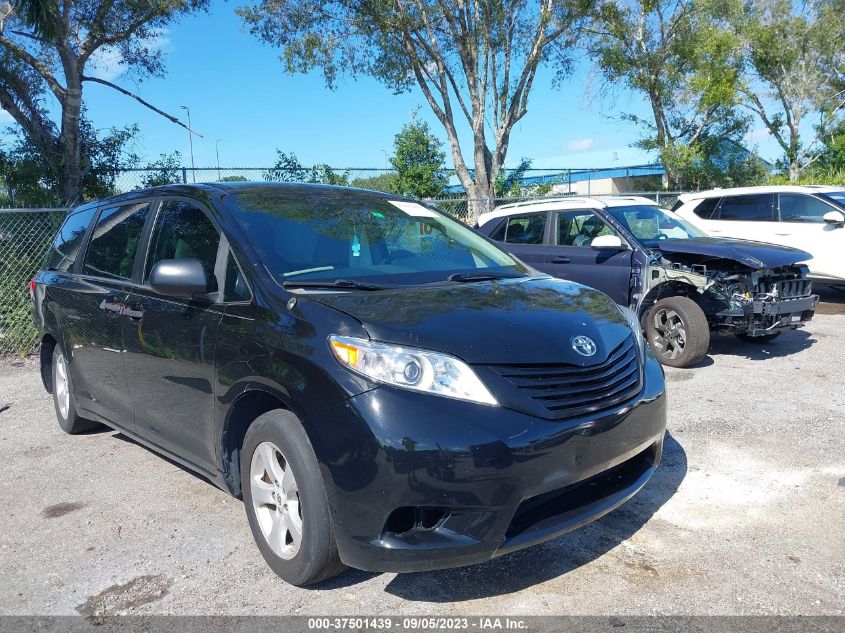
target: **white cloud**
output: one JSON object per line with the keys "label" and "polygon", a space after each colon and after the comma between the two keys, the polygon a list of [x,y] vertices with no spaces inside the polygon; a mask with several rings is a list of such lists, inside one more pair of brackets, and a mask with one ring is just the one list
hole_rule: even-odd
{"label": "white cloud", "polygon": [[566,148],[568,151],[579,152],[587,151],[593,147],[595,141],[591,137],[586,139],[576,139],[572,140],[567,143]]}
{"label": "white cloud", "polygon": [[751,144],[758,143],[765,140],[769,139],[770,134],[767,128],[761,127],[752,130],[746,134],[745,139],[747,143]]}
{"label": "white cloud", "polygon": [[[113,47],[101,47],[91,57],[88,73],[94,77],[108,81],[113,81],[126,72],[127,68],[120,51]],[[151,50],[157,50],[166,48],[170,42],[167,29],[163,29],[147,39],[145,43],[146,47]]]}

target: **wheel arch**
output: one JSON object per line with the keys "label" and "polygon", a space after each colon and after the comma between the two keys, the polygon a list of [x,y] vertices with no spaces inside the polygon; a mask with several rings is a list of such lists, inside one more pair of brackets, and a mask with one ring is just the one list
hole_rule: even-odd
{"label": "wheel arch", "polygon": [[260,415],[273,410],[291,410],[279,395],[262,388],[248,388],[236,397],[229,407],[220,432],[220,458],[224,480],[231,494],[236,497],[241,498],[242,492],[240,465],[240,455],[246,433],[250,426]]}
{"label": "wheel arch", "polygon": [[47,392],[52,394],[53,386],[52,366],[53,356],[55,348],[58,343],[57,339],[51,333],[46,333],[41,337],[39,353],[40,372],[42,383]]}

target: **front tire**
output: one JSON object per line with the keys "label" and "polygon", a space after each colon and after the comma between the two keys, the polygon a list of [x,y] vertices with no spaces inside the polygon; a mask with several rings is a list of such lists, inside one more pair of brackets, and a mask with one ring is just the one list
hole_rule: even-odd
{"label": "front tire", "polygon": [[661,363],[668,366],[682,368],[696,364],[706,356],[710,341],[710,332],[706,317],[699,305],[689,298],[681,296],[663,298],[652,307],[646,320],[646,331],[648,340]]}
{"label": "front tire", "polygon": [[291,585],[302,586],[317,583],[337,575],[345,569],[338,555],[326,493],[316,456],[305,432],[297,417],[289,411],[277,410],[260,415],[248,429],[241,453],[240,468],[244,503],[251,530],[262,556],[276,574]]}
{"label": "front tire", "polygon": [[75,399],[69,365],[58,344],[54,347],[52,362],[52,392],[57,419],[60,427],[68,434],[77,434],[93,430],[103,426],[97,422],[79,417],[77,413]]}

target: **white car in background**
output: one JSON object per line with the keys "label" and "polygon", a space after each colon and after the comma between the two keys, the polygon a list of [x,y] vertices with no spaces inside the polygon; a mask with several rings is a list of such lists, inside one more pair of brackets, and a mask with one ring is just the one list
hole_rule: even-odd
{"label": "white car in background", "polygon": [[788,246],[809,252],[814,256],[807,264],[811,278],[818,282],[836,284],[845,283],[845,187],[807,185],[809,186],[771,186],[719,189],[681,195],[673,209],[678,215],[697,226],[713,237],[739,238]]}

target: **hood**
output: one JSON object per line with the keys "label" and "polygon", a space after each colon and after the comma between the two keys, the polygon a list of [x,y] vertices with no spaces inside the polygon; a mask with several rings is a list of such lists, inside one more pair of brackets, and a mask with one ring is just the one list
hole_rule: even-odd
{"label": "hood", "polygon": [[[411,287],[372,292],[310,293],[308,298],[348,314],[361,322],[373,340],[434,350],[454,355],[471,364],[517,364],[552,363],[585,366],[602,362],[608,353],[630,335],[630,329],[613,301],[602,293],[587,287],[550,278],[527,278],[492,282]],[[587,335],[598,345],[598,353],[586,359],[572,349],[571,338],[578,335]]]}
{"label": "hood", "polygon": [[754,269],[776,268],[810,260],[813,256],[806,252],[788,247],[759,242],[727,238],[697,237],[696,238],[660,240],[655,248],[665,253],[673,253],[696,254],[732,260]]}

